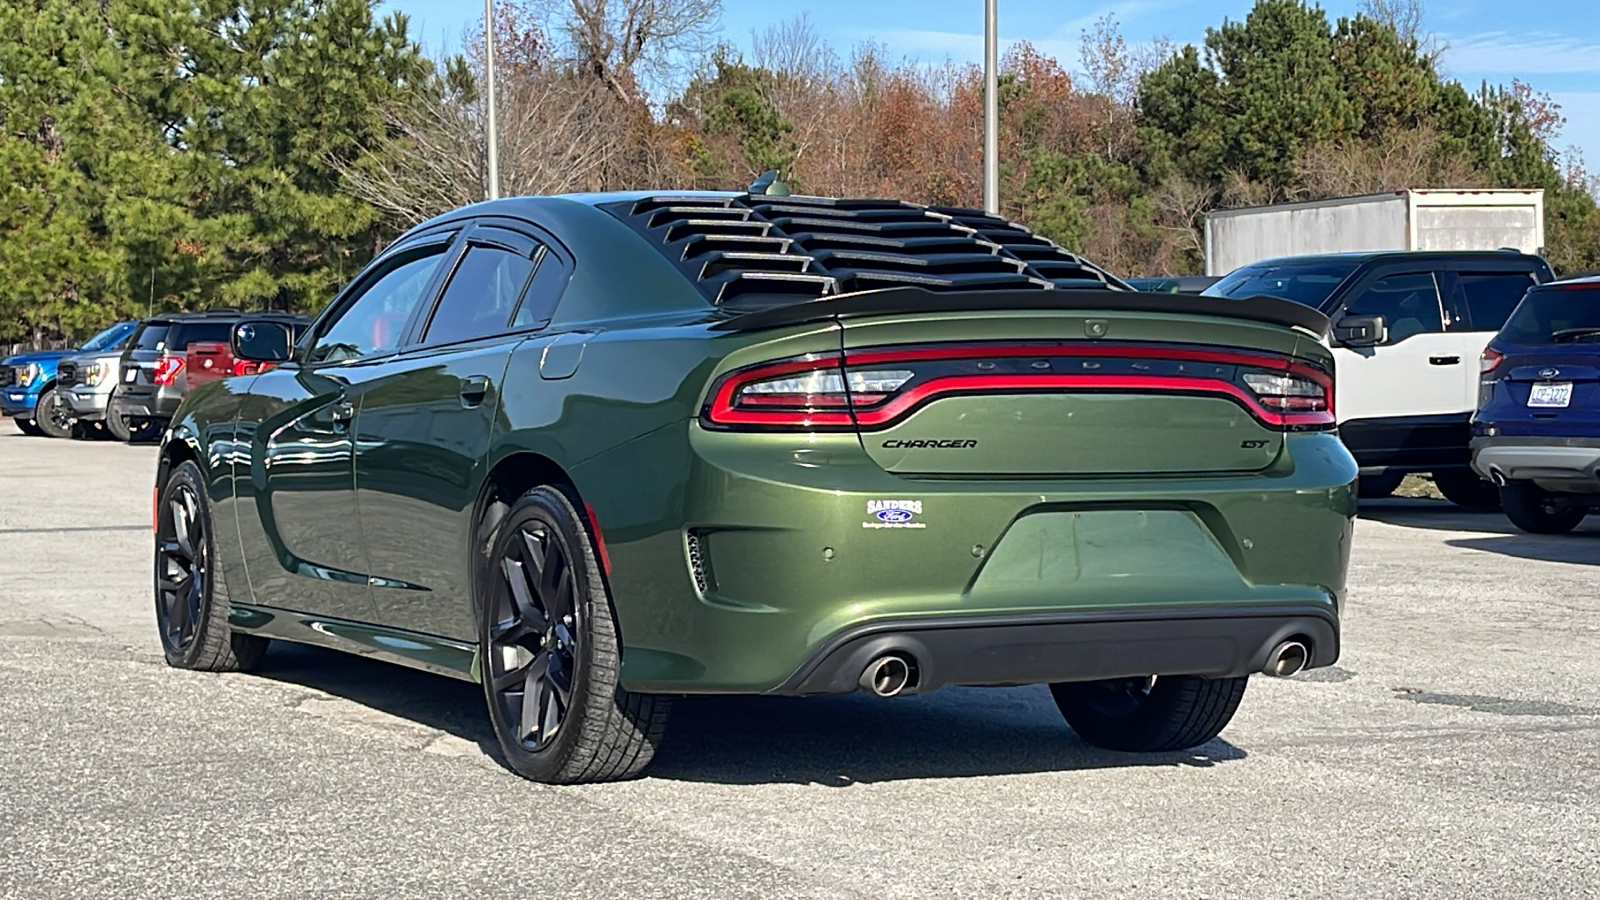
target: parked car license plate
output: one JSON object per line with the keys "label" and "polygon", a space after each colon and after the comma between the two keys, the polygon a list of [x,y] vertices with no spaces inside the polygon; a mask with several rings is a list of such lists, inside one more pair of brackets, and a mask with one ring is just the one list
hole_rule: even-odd
{"label": "parked car license plate", "polygon": [[1569,406],[1573,387],[1570,383],[1537,383],[1532,386],[1527,405],[1529,407],[1551,407],[1564,408]]}

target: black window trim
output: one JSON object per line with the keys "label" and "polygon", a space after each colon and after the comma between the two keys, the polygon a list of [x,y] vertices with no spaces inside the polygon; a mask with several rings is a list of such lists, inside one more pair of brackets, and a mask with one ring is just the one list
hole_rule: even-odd
{"label": "black window trim", "polygon": [[[545,243],[519,229],[505,227],[500,220],[486,218],[473,222],[464,232],[460,247],[451,260],[449,270],[437,286],[424,314],[416,317],[413,328],[409,328],[402,346],[406,352],[490,341],[516,334],[510,327],[529,287],[534,281],[538,268],[548,251]],[[488,334],[442,341],[429,341],[426,336],[447,290],[468,253],[475,246],[504,250],[529,259],[533,265],[506,320],[499,329]],[[522,240],[524,246],[516,246],[494,232],[508,233]]]}
{"label": "black window trim", "polygon": [[[304,332],[295,350],[293,361],[301,367],[316,369],[362,363],[389,358],[407,349],[407,340],[415,327],[419,312],[430,309],[436,299],[443,272],[452,269],[460,254],[465,227],[453,224],[412,236],[388,248],[345,287]],[[341,317],[355,301],[365,294],[375,281],[420,255],[428,255],[423,251],[436,251],[443,259],[425,287],[421,298],[400,330],[401,339],[394,347],[369,355],[332,361],[308,362],[307,356],[325,330]]]}
{"label": "black window trim", "polygon": [[[464,223],[454,223],[460,230],[458,243],[440,279],[430,286],[430,299],[408,325],[399,352],[406,353],[475,344],[507,337],[522,337],[545,330],[551,322],[575,267],[574,258],[566,246],[545,229],[527,220],[496,215],[479,217]],[[443,290],[472,243],[520,251],[481,233],[495,230],[509,232],[532,242],[537,248],[532,258],[535,264],[503,328],[496,333],[448,342],[427,343],[423,336],[442,297]],[[542,318],[530,325],[519,328],[511,327],[526,300],[530,289],[539,279],[546,265],[560,265],[558,288]]]}

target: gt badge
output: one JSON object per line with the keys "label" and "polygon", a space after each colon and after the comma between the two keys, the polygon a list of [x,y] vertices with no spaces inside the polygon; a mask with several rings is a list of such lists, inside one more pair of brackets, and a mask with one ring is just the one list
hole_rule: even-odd
{"label": "gt badge", "polygon": [[922,502],[918,500],[881,499],[867,501],[867,513],[871,520],[863,522],[863,527],[871,529],[894,528],[905,528],[918,529],[925,528],[925,523],[915,521],[916,517],[923,512]]}

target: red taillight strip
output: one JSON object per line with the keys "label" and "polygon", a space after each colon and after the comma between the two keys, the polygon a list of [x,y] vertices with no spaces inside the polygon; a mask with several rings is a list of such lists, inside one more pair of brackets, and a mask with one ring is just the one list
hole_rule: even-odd
{"label": "red taillight strip", "polygon": [[[1176,347],[1053,343],[1029,344],[962,345],[848,352],[843,356],[828,354],[752,367],[724,377],[707,406],[707,418],[715,424],[815,428],[881,428],[926,402],[941,395],[994,391],[1089,390],[1214,394],[1234,399],[1264,423],[1275,427],[1334,426],[1332,377],[1322,369],[1286,358],[1241,352]],[[1250,390],[1224,379],[1200,376],[1112,375],[1039,373],[947,375],[915,385],[874,409],[867,397],[854,397],[854,412],[816,409],[771,411],[735,407],[736,393],[747,384],[798,372],[874,365],[981,358],[1013,358],[1030,356],[1124,358],[1237,365],[1301,376],[1322,386],[1328,411],[1288,413],[1267,409]]]}
{"label": "red taillight strip", "polygon": [[793,427],[854,427],[855,421],[849,410],[800,412],[792,411],[762,411],[736,408],[734,404],[736,392],[742,387],[751,383],[794,373],[841,368],[841,358],[837,354],[816,356],[755,367],[738,372],[722,381],[709,404],[710,418],[719,424],[738,425],[777,425]]}
{"label": "red taillight strip", "polygon": [[1259,367],[1264,369],[1288,371],[1311,378],[1327,389],[1332,381],[1321,369],[1281,357],[1236,352],[1160,346],[1071,344],[1034,344],[970,345],[847,352],[844,360],[849,367],[917,361],[935,361],[978,358],[1055,357],[1083,357],[1147,359],[1183,362],[1198,362]]}
{"label": "red taillight strip", "polygon": [[862,428],[871,428],[883,426],[905,414],[913,408],[938,396],[971,392],[1070,390],[1138,391],[1172,393],[1201,393],[1227,396],[1242,405],[1255,416],[1268,424],[1281,427],[1304,425],[1332,425],[1334,420],[1330,413],[1283,413],[1267,409],[1247,389],[1221,379],[1201,377],[1122,375],[1009,375],[950,376],[934,379],[912,387],[879,409],[857,411],[856,418]]}

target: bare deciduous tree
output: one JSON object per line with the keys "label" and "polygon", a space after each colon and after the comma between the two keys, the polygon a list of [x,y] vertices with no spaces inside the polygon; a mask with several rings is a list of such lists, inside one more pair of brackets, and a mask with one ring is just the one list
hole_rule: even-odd
{"label": "bare deciduous tree", "polygon": [[563,7],[562,25],[556,31],[573,63],[605,85],[620,99],[642,103],[645,99],[644,85],[649,82],[664,83],[677,71],[694,65],[693,60],[703,55],[713,41],[721,13],[721,0],[544,0]]}

